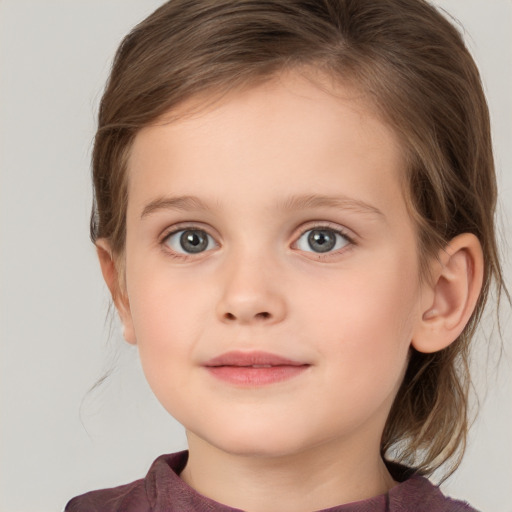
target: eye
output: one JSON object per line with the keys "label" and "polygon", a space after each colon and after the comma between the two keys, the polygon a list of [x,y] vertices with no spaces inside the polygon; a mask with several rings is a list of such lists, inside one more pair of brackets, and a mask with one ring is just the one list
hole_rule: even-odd
{"label": "eye", "polygon": [[324,253],[341,249],[350,243],[349,238],[340,232],[330,228],[319,227],[305,231],[299,238],[296,245],[299,250],[309,252]]}
{"label": "eye", "polygon": [[204,231],[199,229],[188,229],[184,230],[180,230],[170,234],[164,239],[164,243],[171,248],[174,252],[182,254],[197,254],[213,248],[217,245],[212,237]]}

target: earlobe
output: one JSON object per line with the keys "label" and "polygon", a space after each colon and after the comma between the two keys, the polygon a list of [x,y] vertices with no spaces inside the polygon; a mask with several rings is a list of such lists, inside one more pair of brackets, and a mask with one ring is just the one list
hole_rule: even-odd
{"label": "earlobe", "polygon": [[476,236],[467,232],[456,237],[440,252],[438,260],[433,265],[433,279],[429,287],[429,293],[425,295],[425,302],[422,307],[421,316],[412,340],[412,346],[417,350],[424,353],[436,352],[447,347],[462,333],[474,310],[481,290],[483,279],[483,255],[480,243]]}
{"label": "earlobe", "polygon": [[96,242],[97,253],[103,277],[112,297],[113,301],[123,325],[123,336],[128,343],[135,344],[136,342],[133,326],[128,298],[125,292],[120,285],[121,281],[121,277],[112,252],[109,242],[105,239],[98,239]]}

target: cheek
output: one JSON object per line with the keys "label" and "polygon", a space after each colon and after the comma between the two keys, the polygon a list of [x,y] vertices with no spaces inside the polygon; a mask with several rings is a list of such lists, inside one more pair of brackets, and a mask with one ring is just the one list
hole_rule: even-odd
{"label": "cheek", "polygon": [[[341,269],[339,273],[335,272],[323,280],[313,279],[304,288],[300,295],[309,296],[304,308],[318,318],[317,324],[327,327],[331,325],[335,327],[337,323],[342,324],[353,333],[363,330],[369,333],[374,329],[376,334],[394,333],[398,336],[402,330],[410,330],[420,292],[415,268],[406,257],[402,261],[389,258],[387,262],[383,259],[371,265],[361,265],[351,268]],[[345,331],[340,331],[340,336]]]}
{"label": "cheek", "polygon": [[386,387],[388,391],[395,388],[397,379],[401,379],[406,363],[418,308],[419,288],[415,262],[409,258],[388,257],[380,259],[380,265],[364,266],[364,271],[349,269],[325,283],[324,290],[317,289],[304,307],[303,318],[309,318],[308,322],[317,332],[319,348],[323,356],[328,357],[337,365],[336,370],[342,379],[358,382],[363,387],[371,374],[373,383],[378,382]]}
{"label": "cheek", "polygon": [[190,338],[190,329],[198,329],[197,317],[202,314],[201,285],[201,280],[192,277],[184,278],[186,273],[170,272],[168,262],[150,261],[140,265],[136,260],[132,263],[132,268],[128,268],[130,279],[127,284],[130,301],[130,308],[139,344],[157,344],[162,343],[164,347],[174,341],[182,339],[185,333]]}
{"label": "cheek", "polygon": [[195,340],[201,338],[197,320],[193,315],[193,298],[190,290],[182,292],[173,289],[161,282],[155,284],[148,279],[137,284],[133,291],[133,296],[137,298],[131,305],[132,315],[141,365],[150,388],[166,410],[176,418],[180,418],[180,413],[186,406],[187,395],[183,393],[183,389],[188,389],[190,380],[190,362],[193,358]]}
{"label": "cheek", "polygon": [[132,274],[133,278],[128,284],[132,320],[142,365],[149,383],[156,393],[161,381],[166,386],[178,386],[185,377],[186,365],[182,363],[193,358],[194,346],[201,337],[204,327],[197,319],[206,318],[204,304],[193,279],[183,282],[166,274],[165,270],[154,266]]}

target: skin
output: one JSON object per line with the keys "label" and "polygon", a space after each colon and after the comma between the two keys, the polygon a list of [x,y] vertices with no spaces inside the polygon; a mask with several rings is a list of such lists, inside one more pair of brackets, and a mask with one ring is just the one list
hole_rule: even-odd
{"label": "skin", "polygon": [[[455,288],[444,269],[456,267],[455,275],[472,276],[477,288],[479,277],[472,255],[478,248],[470,234],[453,245],[433,268],[434,282],[420,280],[415,229],[404,202],[402,183],[405,170],[400,145],[392,130],[374,115],[351,90],[338,87],[330,92],[298,74],[290,73],[259,86],[231,94],[203,112],[144,128],[136,137],[129,162],[129,195],[125,260],[125,290],[115,297],[128,341],[137,344],[147,380],[161,404],[186,427],[191,457],[181,477],[199,492],[221,503],[255,512],[316,510],[380,495],[395,485],[379,455],[380,439],[388,413],[405,371],[411,344],[417,343],[424,351],[437,350],[455,339],[472,309],[467,282]],[[231,350],[270,352],[308,365],[307,369],[291,379],[261,386],[239,386],[216,379],[204,368],[205,361]],[[188,255],[173,232],[193,228],[209,234],[207,250]],[[325,230],[337,239],[335,250],[318,254],[306,241],[312,228]],[[106,241],[98,244],[105,278],[113,290],[116,277]],[[291,204],[290,197],[331,197],[317,204]],[[181,196],[195,196],[204,207],[189,201],[168,201]],[[449,335],[445,333],[448,314],[452,314]]]}

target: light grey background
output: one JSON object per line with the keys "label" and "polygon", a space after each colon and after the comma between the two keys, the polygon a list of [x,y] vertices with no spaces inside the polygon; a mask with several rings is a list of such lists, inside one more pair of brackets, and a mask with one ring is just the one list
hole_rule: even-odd
{"label": "light grey background", "polygon": [[[60,511],[71,496],[96,488],[121,484],[143,476],[155,456],[185,448],[183,429],[161,408],[144,381],[135,350],[123,343],[116,323],[109,341],[109,324],[105,322],[109,301],[88,235],[88,219],[90,202],[89,159],[97,105],[114,51],[125,32],[163,2],[155,0],[0,0],[0,329],[0,407],[0,512]],[[487,366],[487,350],[481,350],[477,358],[478,390],[482,400],[480,416],[471,433],[467,455],[459,471],[444,486],[445,492],[464,499],[486,512],[512,512],[512,398],[511,325],[507,323],[505,307],[504,338],[506,350],[498,373],[495,369],[495,349]],[[459,19],[466,28],[468,43],[481,69],[490,103],[500,185],[504,241],[511,237],[512,159],[512,0],[442,0],[437,2]],[[100,388],[87,395],[87,391],[110,366],[116,370]],[[503,248],[507,278],[510,283],[509,249]]]}

